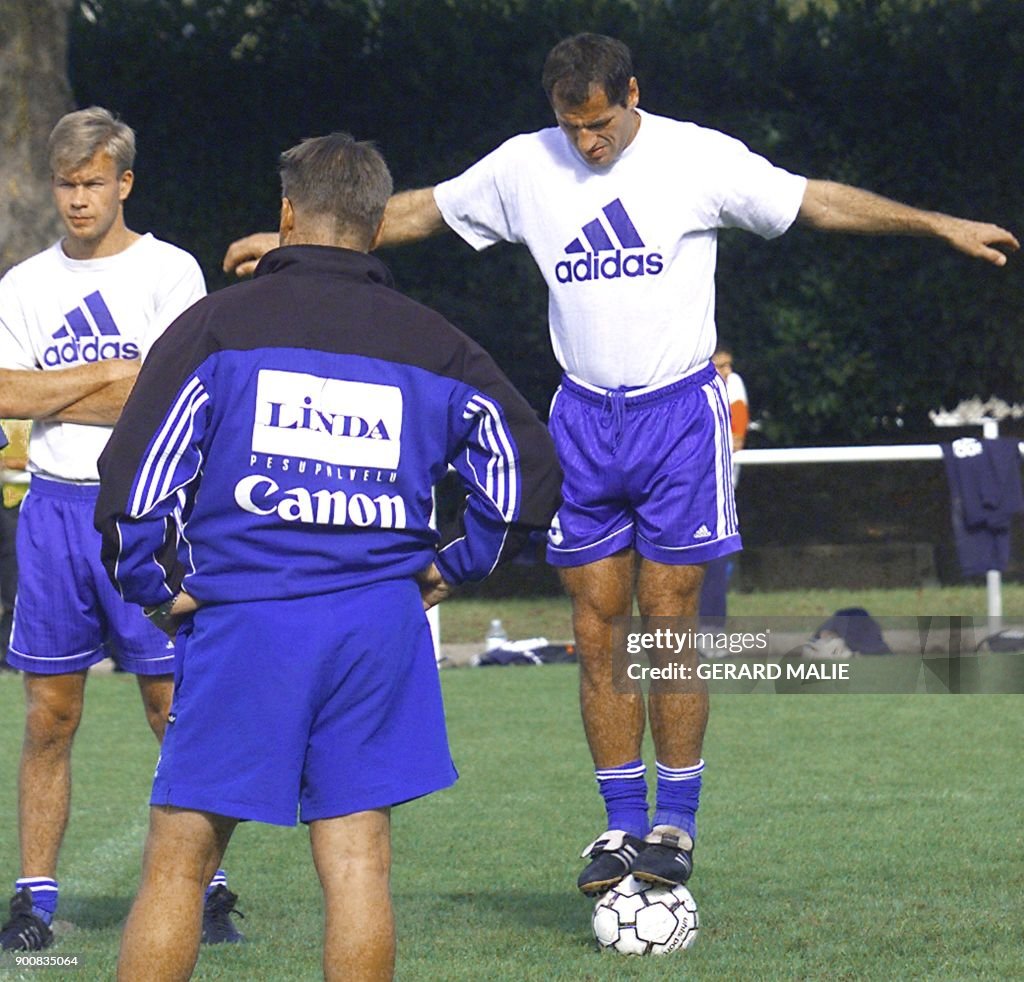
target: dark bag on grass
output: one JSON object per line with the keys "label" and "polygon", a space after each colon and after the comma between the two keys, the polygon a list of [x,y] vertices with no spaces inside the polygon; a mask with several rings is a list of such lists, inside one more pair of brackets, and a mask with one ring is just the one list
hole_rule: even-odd
{"label": "dark bag on grass", "polygon": [[477,656],[473,664],[480,667],[518,665],[531,665],[576,662],[576,657],[573,645],[557,644],[546,644],[525,651],[501,647],[494,648]]}
{"label": "dark bag on grass", "polygon": [[820,626],[814,636],[815,641],[822,638],[827,633],[841,637],[850,651],[864,655],[875,655],[892,654],[892,650],[885,641],[879,624],[864,608],[852,607],[838,610],[824,623]]}

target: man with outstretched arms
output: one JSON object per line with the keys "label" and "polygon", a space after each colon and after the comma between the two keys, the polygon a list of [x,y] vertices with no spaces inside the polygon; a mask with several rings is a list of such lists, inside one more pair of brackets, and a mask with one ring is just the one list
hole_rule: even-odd
{"label": "man with outstretched arms", "polygon": [[[572,602],[584,726],[607,816],[607,830],[584,851],[588,862],[577,883],[585,894],[600,894],[628,873],[652,882],[684,883],[691,873],[707,711],[707,693],[651,691],[646,706],[641,694],[615,688],[611,655],[613,624],[631,613],[635,597],[641,616],[695,617],[704,564],[741,548],[731,478],[730,428],[725,387],[710,361],[715,346],[714,281],[717,230],[735,226],[772,239],[797,221],[821,230],[939,237],[964,253],[1002,265],[1019,244],[1012,234],[994,225],[912,208],[859,189],[787,173],[724,134],[642,111],[629,50],[616,39],[585,33],[563,40],[549,52],[542,78],[558,126],[514,137],[452,181],[394,196],[386,211],[380,246],[405,244],[451,228],[478,250],[501,240],[526,244],[548,284],[551,344],[566,373],[552,405],[550,426],[564,471],[563,501],[549,535],[548,560],[559,568]],[[264,233],[238,241],[227,251],[225,267],[245,274],[270,243]],[[649,817],[641,738],[649,714],[657,761],[655,814]]]}
{"label": "man with outstretched arms", "polygon": [[52,130],[48,147],[54,198],[66,232],[59,242],[11,269],[0,281],[0,417],[32,419],[28,466],[33,482],[22,508],[17,537],[19,581],[8,664],[24,672],[26,723],[18,782],[21,867],[8,919],[0,928],[0,948],[33,951],[53,943],[51,923],[58,900],[57,861],[70,810],[70,762],[73,739],[81,717],[87,669],[109,655],[137,677],[148,723],[159,740],[162,736],[172,691],[173,653],[165,636],[113,590],[100,563],[100,540],[91,522],[99,485],[97,462],[151,343],[175,317],[206,292],[195,258],[177,247],[127,228],[123,209],[134,182],[135,133],[103,108],[94,107],[65,115]]}
{"label": "man with outstretched arms", "polygon": [[[224,290],[191,307],[157,343],[100,462],[102,488],[96,514],[108,570],[127,599],[154,609],[177,632],[178,670],[172,714],[153,786],[150,830],[140,891],[124,930],[119,979],[186,978],[194,965],[199,938],[200,884],[216,865],[238,820],[307,824],[326,905],[324,968],[327,979],[390,978],[395,954],[389,884],[389,808],[450,785],[457,777],[449,753],[431,635],[424,611],[459,583],[484,577],[549,522],[558,504],[561,477],[549,435],[537,416],[478,345],[429,310],[395,292],[387,269],[368,253],[393,186],[386,165],[373,147],[338,133],[304,142],[282,155],[281,246],[262,259],[253,281]],[[432,488],[452,465],[467,493],[458,533],[442,544],[430,524]],[[177,863],[184,876],[166,877],[168,863]]]}

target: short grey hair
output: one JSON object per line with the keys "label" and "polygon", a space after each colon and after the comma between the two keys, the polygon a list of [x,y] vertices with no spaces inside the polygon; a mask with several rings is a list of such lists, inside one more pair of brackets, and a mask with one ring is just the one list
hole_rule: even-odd
{"label": "short grey hair", "polygon": [[119,176],[133,167],[136,151],[135,134],[132,128],[102,107],[94,106],[69,113],[59,120],[51,132],[47,146],[48,159],[51,173],[55,175],[63,171],[72,171],[86,165],[98,151],[104,151],[113,159]]}
{"label": "short grey hair", "polygon": [[324,136],[307,139],[281,154],[279,167],[283,196],[289,199],[296,210],[306,216],[332,220],[337,228],[350,230],[372,238],[383,216],[385,206],[393,191],[393,181],[386,163],[374,144],[370,142],[359,142],[346,132],[335,132]]}

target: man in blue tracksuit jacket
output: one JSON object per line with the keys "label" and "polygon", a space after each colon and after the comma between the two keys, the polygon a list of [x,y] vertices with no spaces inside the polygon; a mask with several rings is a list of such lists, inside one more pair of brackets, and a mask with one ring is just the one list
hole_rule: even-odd
{"label": "man in blue tracksuit jacket", "polygon": [[[326,903],[325,970],[387,977],[395,956],[389,887],[389,807],[449,785],[455,780],[425,608],[446,596],[452,585],[482,578],[517,551],[532,530],[546,528],[559,502],[560,474],[546,429],[485,352],[438,315],[395,292],[386,268],[369,254],[392,186],[386,166],[373,146],[334,134],[305,142],[282,155],[281,248],[265,256],[254,280],[213,294],[184,313],[153,348],[100,463],[101,490],[96,513],[107,569],[123,596],[177,632],[175,695],[151,797],[151,824],[140,891],[124,929],[119,979],[187,976],[197,957],[203,891],[238,820],[307,824]],[[430,526],[432,488],[452,464],[468,492],[459,531],[445,544]]]}

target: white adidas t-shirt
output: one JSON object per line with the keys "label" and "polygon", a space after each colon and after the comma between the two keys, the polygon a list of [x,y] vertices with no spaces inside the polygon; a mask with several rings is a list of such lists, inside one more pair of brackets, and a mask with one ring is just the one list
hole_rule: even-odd
{"label": "white adidas t-shirt", "polygon": [[[0,368],[57,370],[112,358],[142,358],[167,326],[206,292],[202,273],[195,259],[188,253],[147,233],[117,255],[93,260],[68,259],[59,243],[13,267],[0,281]],[[60,480],[82,482],[98,482],[97,460],[110,435],[111,427],[40,421],[34,421],[29,450],[29,471]]]}
{"label": "white adidas t-shirt", "polygon": [[609,169],[596,169],[584,162],[558,127],[513,137],[456,178],[437,185],[433,194],[446,223],[478,251],[500,240],[527,244],[549,287],[549,320],[555,356],[566,371],[584,382],[603,387],[655,385],[670,382],[707,363],[715,347],[714,301],[717,229],[737,226],[769,238],[782,234],[797,217],[807,180],[777,167],[729,136],[695,125],[641,112],[641,125],[633,141]]}

